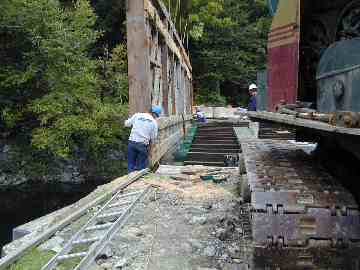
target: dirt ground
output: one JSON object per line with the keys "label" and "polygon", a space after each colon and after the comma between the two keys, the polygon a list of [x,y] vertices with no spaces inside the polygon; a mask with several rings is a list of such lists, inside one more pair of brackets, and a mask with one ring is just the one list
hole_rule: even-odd
{"label": "dirt ground", "polygon": [[[161,173],[149,174],[128,188],[127,192],[139,191],[151,184],[151,190],[135,207],[125,226],[120,229],[89,269],[94,270],[112,270],[116,269],[129,270],[211,270],[222,269],[226,270],[247,269],[251,263],[251,228],[246,205],[242,204],[242,200],[239,195],[240,177],[238,168],[224,168],[217,174],[226,175],[226,181],[219,183],[211,181],[203,181],[199,177],[184,175],[179,168],[169,166]],[[101,206],[97,206],[90,210],[87,215],[58,233],[52,238],[40,246],[40,250],[58,252],[71,237]]]}
{"label": "dirt ground", "polygon": [[219,184],[202,181],[179,181],[163,175],[152,174],[145,177],[143,181],[137,183],[131,187],[136,190],[143,188],[150,183],[153,187],[145,199],[138,204],[126,226],[122,228],[98,258],[91,269],[96,270],[105,269],[142,270],[208,270],[223,269],[227,270],[240,269],[247,269],[247,261],[252,258],[247,258],[243,248],[246,234],[244,230],[240,212],[240,199],[237,193],[239,178],[237,168],[226,171],[229,176],[227,181]]}

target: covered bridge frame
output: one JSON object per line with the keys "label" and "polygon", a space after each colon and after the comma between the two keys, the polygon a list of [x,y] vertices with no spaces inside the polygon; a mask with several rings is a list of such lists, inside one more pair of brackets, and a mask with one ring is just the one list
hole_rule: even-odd
{"label": "covered bridge frame", "polygon": [[171,17],[161,0],[127,0],[127,36],[128,58],[129,93],[129,106],[130,114],[149,111],[152,105],[160,105],[163,109],[163,114],[159,121],[160,136],[151,154],[151,163],[154,164],[168,151],[174,149],[184,135],[190,123],[193,102],[192,69],[188,55],[171,19]]}
{"label": "covered bridge frame", "polygon": [[162,105],[165,116],[191,114],[192,98],[192,69],[188,55],[177,32],[169,14],[164,5],[160,0],[128,0],[127,13],[127,28],[129,89],[130,113],[146,111],[153,105]]}

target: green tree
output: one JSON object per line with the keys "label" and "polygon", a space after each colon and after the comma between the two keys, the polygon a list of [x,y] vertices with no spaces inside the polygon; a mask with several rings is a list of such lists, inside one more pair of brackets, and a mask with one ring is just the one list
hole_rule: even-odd
{"label": "green tree", "polygon": [[95,25],[95,29],[102,32],[102,34],[94,45],[92,50],[92,54],[98,56],[100,55],[106,57],[106,50],[110,51],[118,45],[126,43],[126,0],[90,0],[91,6],[92,6],[97,17]]}
{"label": "green tree", "polygon": [[193,2],[193,0],[164,0],[165,5],[170,13],[173,22],[174,22],[175,26],[183,41],[185,41],[185,37],[186,37],[190,29],[190,13],[192,8]]}
{"label": "green tree", "polygon": [[[2,0],[0,14],[1,36],[5,37],[8,42],[1,42],[1,51],[5,58],[4,64],[0,67],[0,93],[1,128],[12,135],[16,135],[22,130],[28,131],[27,135],[33,147],[57,156],[68,157],[79,149],[89,153],[97,153],[102,147],[114,143],[123,133],[118,123],[114,120],[125,114],[126,109],[121,98],[110,99],[110,93],[105,100],[103,93],[103,79],[98,75],[99,61],[89,58],[89,51],[101,34],[93,29],[96,22],[96,17],[89,3],[85,0],[77,0],[73,5],[64,7],[56,0]],[[126,86],[120,77],[113,76],[113,80],[120,80],[112,94],[118,97],[123,96]]]}
{"label": "green tree", "polygon": [[264,69],[266,61],[266,53],[267,35],[270,23],[265,0],[229,0],[225,1],[221,0],[193,0],[190,18],[191,22],[190,35],[191,33],[190,52],[192,57],[195,92],[204,98],[199,100],[213,104],[212,98],[218,100],[219,93],[228,93],[228,95],[233,97],[242,91],[246,91],[248,84],[256,79],[256,71]]}

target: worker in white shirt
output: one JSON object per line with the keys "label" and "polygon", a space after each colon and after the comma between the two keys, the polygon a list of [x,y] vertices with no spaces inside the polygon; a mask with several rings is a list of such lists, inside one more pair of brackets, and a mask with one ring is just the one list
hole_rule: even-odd
{"label": "worker in white shirt", "polygon": [[204,113],[201,109],[197,107],[196,110],[196,118],[198,122],[202,123],[206,123],[207,121],[206,117]]}
{"label": "worker in white shirt", "polygon": [[158,125],[156,120],[161,114],[161,106],[153,106],[149,113],[135,113],[132,117],[125,121],[125,127],[132,127],[131,133],[129,138],[128,147],[128,172],[130,173],[136,170],[141,170],[146,168],[148,163],[149,147],[151,143],[155,140],[158,134]]}

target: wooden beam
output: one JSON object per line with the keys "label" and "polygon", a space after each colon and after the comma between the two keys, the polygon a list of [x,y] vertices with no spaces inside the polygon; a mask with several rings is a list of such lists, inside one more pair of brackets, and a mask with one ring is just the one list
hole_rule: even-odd
{"label": "wooden beam", "polygon": [[128,1],[127,18],[127,36],[128,58],[129,97],[129,102],[130,114],[133,114],[137,112],[144,112],[149,110],[151,106],[151,94],[152,88],[150,74],[150,66],[149,43],[148,31],[146,28],[146,21],[144,11],[144,0],[133,0]]}
{"label": "wooden beam", "polygon": [[186,71],[188,76],[190,80],[192,77],[191,73],[192,69],[189,58],[188,57],[184,48],[176,42],[174,40],[174,36],[176,40],[176,38],[177,34],[175,29],[172,29],[173,33],[169,33],[167,25],[164,24],[161,19],[157,12],[156,8],[152,3],[150,0],[145,0],[145,9],[147,14],[155,24],[157,28],[160,32],[165,41],[169,48],[177,57],[182,66]]}
{"label": "wooden beam", "polygon": [[304,119],[295,117],[296,116],[269,112],[264,112],[247,112],[248,116],[252,118],[257,119],[265,120],[289,125],[294,126],[303,127],[311,129],[320,131],[331,132],[335,134],[345,134],[359,136],[360,134],[360,128],[348,128],[335,126],[318,121]]}
{"label": "wooden beam", "polygon": [[[192,78],[192,69],[189,58],[179,37],[168,13],[165,7],[160,0],[128,0],[127,17],[128,69],[130,114],[148,111],[152,104],[158,104],[163,106],[165,115],[181,114],[185,112],[183,108],[185,104],[192,104],[191,94]],[[180,91],[177,91],[176,86],[180,86]],[[189,108],[186,113],[191,113]],[[171,69],[170,76],[168,70]],[[159,97],[159,88],[161,89]]]}
{"label": "wooden beam", "polygon": [[161,48],[162,52],[161,56],[162,76],[162,80],[163,98],[162,105],[164,112],[164,116],[169,116],[169,95],[170,91],[169,90],[169,80],[168,76],[169,54],[167,45],[163,42],[161,42]]}

